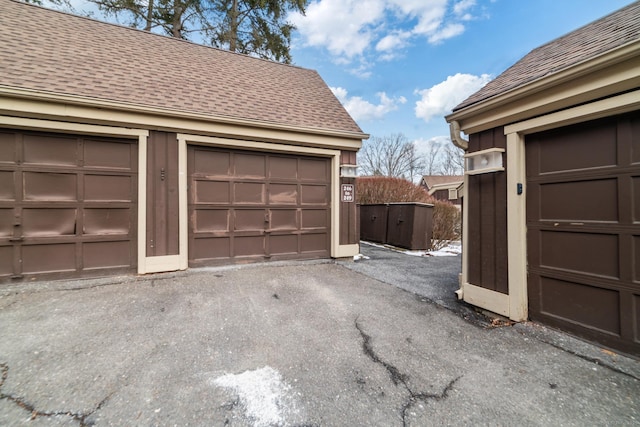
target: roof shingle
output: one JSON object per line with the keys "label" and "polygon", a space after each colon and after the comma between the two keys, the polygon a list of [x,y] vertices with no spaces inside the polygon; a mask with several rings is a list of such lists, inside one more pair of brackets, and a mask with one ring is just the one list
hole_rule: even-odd
{"label": "roof shingle", "polygon": [[316,71],[255,58],[133,29],[68,14],[10,0],[0,0],[0,86],[56,93],[168,110],[300,127],[362,133],[360,128],[346,111]]}
{"label": "roof shingle", "polygon": [[512,66],[471,96],[455,107],[452,111],[457,111],[495,96],[524,85],[528,83],[553,74],[626,44],[640,39],[640,2],[637,1],[607,16],[582,27],[533,50]]}

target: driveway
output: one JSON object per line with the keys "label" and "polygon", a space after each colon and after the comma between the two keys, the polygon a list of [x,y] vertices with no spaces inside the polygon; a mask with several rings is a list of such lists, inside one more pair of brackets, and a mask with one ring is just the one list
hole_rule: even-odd
{"label": "driveway", "polygon": [[0,425],[67,426],[94,425],[318,426],[501,425],[637,425],[640,421],[640,370],[636,361],[611,354],[624,369],[570,353],[556,345],[545,343],[526,330],[512,327],[493,328],[466,320],[455,311],[354,270],[378,261],[373,259],[360,263],[305,262],[194,270],[188,272],[147,276],[10,285],[0,287]]}

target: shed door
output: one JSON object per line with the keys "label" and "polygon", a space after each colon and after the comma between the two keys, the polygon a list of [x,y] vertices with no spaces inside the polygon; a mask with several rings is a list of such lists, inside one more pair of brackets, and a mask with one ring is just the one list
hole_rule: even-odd
{"label": "shed door", "polygon": [[189,199],[189,262],[191,266],[220,264],[232,261],[307,258],[321,258],[330,256],[330,225],[331,159],[212,148],[200,146],[188,146]]}
{"label": "shed door", "polygon": [[527,171],[527,211],[530,317],[627,352],[640,354],[640,113],[635,113],[527,136],[526,143]]}
{"label": "shed door", "polygon": [[36,276],[44,278],[110,274],[118,272],[129,272],[136,267],[136,242],[137,146],[132,140],[5,130],[0,130],[0,280]]}

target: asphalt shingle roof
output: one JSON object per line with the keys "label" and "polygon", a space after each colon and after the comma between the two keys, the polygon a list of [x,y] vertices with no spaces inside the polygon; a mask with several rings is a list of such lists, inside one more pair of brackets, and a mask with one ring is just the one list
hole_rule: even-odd
{"label": "asphalt shingle roof", "polygon": [[257,121],[289,126],[362,133],[360,128],[342,106],[316,71],[255,58],[129,28],[97,21],[10,0],[0,0],[0,86],[77,96],[168,110]]}
{"label": "asphalt shingle roof", "polygon": [[635,2],[607,16],[582,27],[533,50],[516,63],[452,110],[457,111],[528,83],[553,74],[626,44],[640,39],[640,2]]}

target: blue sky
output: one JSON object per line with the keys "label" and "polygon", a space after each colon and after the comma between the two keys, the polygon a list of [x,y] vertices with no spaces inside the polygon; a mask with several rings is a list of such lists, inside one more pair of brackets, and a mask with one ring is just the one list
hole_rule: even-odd
{"label": "blue sky", "polygon": [[[365,132],[376,138],[401,133],[416,144],[419,151],[426,150],[430,143],[448,143],[448,126],[443,117],[456,105],[533,49],[629,4],[632,0],[310,0],[306,15],[293,14],[288,17],[298,27],[293,36],[291,52],[295,66],[316,69]],[[70,0],[77,12],[93,12],[93,18],[119,22],[114,19],[105,19],[87,0]]]}
{"label": "blue sky", "polygon": [[443,117],[450,109],[535,48],[631,3],[631,0],[311,0],[305,16],[291,16],[298,29],[293,39],[292,50],[293,61],[296,65],[317,70],[365,132],[380,137],[401,132],[420,148],[432,140],[441,141],[448,136],[448,126]]}

